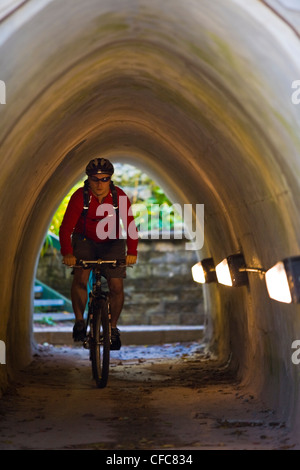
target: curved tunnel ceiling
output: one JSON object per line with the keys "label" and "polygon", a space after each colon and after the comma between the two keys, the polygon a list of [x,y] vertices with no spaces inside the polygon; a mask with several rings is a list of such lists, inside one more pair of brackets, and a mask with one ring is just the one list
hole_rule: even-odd
{"label": "curved tunnel ceiling", "polygon": [[[83,173],[87,160],[100,154],[113,159],[123,159],[143,168],[162,184],[174,202],[205,205],[205,252],[219,261],[229,254],[242,250],[248,264],[267,268],[283,257],[299,253],[300,220],[299,215],[299,160],[300,140],[299,109],[291,101],[291,83],[299,77],[299,37],[282,19],[260,2],[227,1],[226,8],[221,0],[180,2],[96,0],[85,1],[22,1],[21,7],[3,19],[0,25],[0,70],[7,87],[7,104],[0,107],[1,125],[0,133],[2,170],[0,176],[0,237],[3,249],[1,257],[4,268],[2,337],[6,338],[7,348],[21,337],[20,349],[9,353],[11,368],[30,358],[31,310],[29,295],[40,246],[52,216],[61,199]],[[299,330],[298,307],[279,306],[269,302],[262,278],[250,277],[249,289],[236,292],[212,286],[207,294],[212,317],[214,341],[220,353],[228,354],[228,347],[237,359],[245,380],[255,380],[267,396],[275,381],[265,372],[276,365],[280,375],[293,382],[296,372],[288,361],[293,332]],[[282,389],[278,382],[274,401],[281,399]],[[0,380],[6,381],[2,368]]]}

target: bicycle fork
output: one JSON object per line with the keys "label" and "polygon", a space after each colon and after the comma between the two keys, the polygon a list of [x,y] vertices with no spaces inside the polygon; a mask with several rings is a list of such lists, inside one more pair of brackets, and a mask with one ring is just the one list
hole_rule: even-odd
{"label": "bicycle fork", "polygon": [[[86,349],[90,349],[90,341],[94,334],[93,329],[93,315],[91,307],[91,304],[93,299],[93,295],[94,294],[90,293],[89,308],[88,318],[87,320],[86,329],[88,329],[88,323],[90,326],[90,331],[86,338],[83,342],[83,347]],[[108,300],[107,305],[108,322],[109,328],[109,336],[110,344],[112,344],[112,340],[111,337],[112,333],[111,322],[111,318],[110,303]]]}
{"label": "bicycle fork", "polygon": [[92,293],[89,294],[88,313],[86,325],[86,332],[88,329],[89,324],[90,326],[90,331],[83,342],[83,347],[86,349],[90,349],[90,340],[92,336],[93,338],[93,330],[92,332],[93,324],[93,315],[91,305],[92,305],[93,295]]}

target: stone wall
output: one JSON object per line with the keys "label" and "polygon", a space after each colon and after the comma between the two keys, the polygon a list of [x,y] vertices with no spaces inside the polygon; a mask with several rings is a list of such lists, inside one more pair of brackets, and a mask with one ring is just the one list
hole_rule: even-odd
{"label": "stone wall", "polygon": [[[138,263],[132,268],[127,268],[127,278],[125,282],[125,305],[119,323],[121,325],[161,325],[165,324],[180,325],[202,325],[204,321],[203,298],[201,286],[193,281],[191,274],[191,266],[197,261],[195,252],[185,249],[185,240],[143,240],[139,242],[139,250]],[[60,252],[51,248],[39,261],[36,277],[70,299],[70,288],[72,280],[71,269],[62,265]]]}

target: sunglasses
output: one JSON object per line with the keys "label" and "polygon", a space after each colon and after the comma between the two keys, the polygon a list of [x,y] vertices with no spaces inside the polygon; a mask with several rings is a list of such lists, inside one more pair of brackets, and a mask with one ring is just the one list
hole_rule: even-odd
{"label": "sunglasses", "polygon": [[101,178],[98,178],[94,176],[90,176],[91,181],[96,182],[94,183],[102,182],[106,182],[110,181],[111,177],[110,176]]}

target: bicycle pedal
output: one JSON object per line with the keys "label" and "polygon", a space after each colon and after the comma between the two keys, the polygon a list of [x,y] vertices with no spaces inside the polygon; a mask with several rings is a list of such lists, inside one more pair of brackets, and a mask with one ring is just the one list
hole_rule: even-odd
{"label": "bicycle pedal", "polygon": [[86,338],[83,342],[83,347],[86,349],[90,349],[90,342],[89,338]]}

